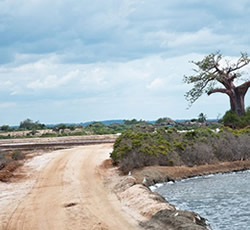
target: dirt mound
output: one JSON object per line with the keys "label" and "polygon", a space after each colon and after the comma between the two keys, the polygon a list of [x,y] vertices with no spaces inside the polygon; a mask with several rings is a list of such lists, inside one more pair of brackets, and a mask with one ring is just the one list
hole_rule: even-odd
{"label": "dirt mound", "polygon": [[9,182],[12,177],[13,177],[14,173],[14,172],[18,167],[22,165],[22,163],[18,161],[11,161],[11,162],[7,164],[4,168],[0,170],[0,181],[5,182]]}

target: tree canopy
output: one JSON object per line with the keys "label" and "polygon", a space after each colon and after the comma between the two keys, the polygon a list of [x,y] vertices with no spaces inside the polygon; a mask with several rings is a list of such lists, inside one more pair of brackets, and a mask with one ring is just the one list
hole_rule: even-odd
{"label": "tree canopy", "polygon": [[44,129],[45,127],[45,125],[40,123],[39,122],[39,121],[34,122],[30,119],[27,119],[25,120],[21,122],[20,121],[19,129],[31,130],[34,129],[34,130],[39,129]]}
{"label": "tree canopy", "polygon": [[[241,53],[241,55],[236,62],[232,62],[224,58],[220,52],[216,52],[208,55],[202,60],[197,62],[193,61],[192,62],[197,68],[192,70],[196,73],[190,76],[184,76],[184,82],[188,84],[193,84],[193,88],[185,94],[186,99],[190,102],[190,106],[204,93],[210,95],[214,93],[223,93],[228,95],[230,99],[231,110],[235,112],[239,115],[243,114],[245,110],[244,102],[244,98],[250,85],[250,79],[243,79],[244,73],[240,70],[244,67],[250,63],[250,59],[246,53]],[[244,80],[242,81],[244,82],[237,86],[235,84],[236,79]]]}

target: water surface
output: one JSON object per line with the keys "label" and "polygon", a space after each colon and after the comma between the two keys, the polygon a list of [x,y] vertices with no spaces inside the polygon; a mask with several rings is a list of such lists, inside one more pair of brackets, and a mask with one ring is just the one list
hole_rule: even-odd
{"label": "water surface", "polygon": [[168,183],[154,190],[159,193],[167,199],[171,203],[177,206],[179,209],[195,211],[207,219],[213,230],[245,230],[250,229],[250,171],[241,172],[228,174],[219,174],[203,177],[194,178],[181,181],[174,183]]}

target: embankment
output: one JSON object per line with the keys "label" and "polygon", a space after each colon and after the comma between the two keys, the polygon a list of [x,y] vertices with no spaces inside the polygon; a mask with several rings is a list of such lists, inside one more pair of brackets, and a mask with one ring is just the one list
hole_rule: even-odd
{"label": "embankment", "polygon": [[[172,167],[152,166],[141,169],[134,170],[130,176],[117,176],[116,180],[113,173],[113,190],[122,203],[131,210],[145,218],[140,220],[140,224],[143,229],[158,230],[168,229],[189,230],[199,230],[210,229],[206,224],[206,220],[194,212],[176,210],[175,206],[170,204],[162,197],[159,194],[151,192],[148,186],[152,185],[156,183],[179,180],[196,176],[199,176],[217,173],[227,173],[235,171],[240,171],[250,169],[250,161],[236,161],[232,162],[228,162],[208,165],[204,165],[193,167],[179,166],[181,167]],[[115,175],[118,175],[117,171]]]}
{"label": "embankment", "polygon": [[[113,168],[110,165],[108,172],[109,172],[106,176],[106,182],[112,190],[115,193],[122,204],[127,210],[126,212],[133,216],[138,221],[140,226],[144,229],[157,230],[163,230],[167,229],[174,230],[205,230],[209,228],[206,224],[206,220],[200,216],[196,213],[187,211],[183,211],[177,210],[175,206],[168,203],[163,197],[158,194],[151,191],[146,184],[143,184],[141,178],[143,178],[145,174],[143,175],[144,169],[140,170],[140,176],[138,171],[136,172],[132,172],[132,175],[119,175],[119,172],[117,168]],[[152,172],[154,172],[154,168],[151,167]],[[151,178],[153,181],[154,179],[152,176]],[[105,164],[107,167],[107,162]]]}
{"label": "embankment", "polygon": [[138,183],[142,181],[145,176],[146,179],[146,185],[149,186],[154,184],[159,183],[178,180],[184,179],[197,176],[202,176],[211,174],[222,173],[228,173],[236,171],[242,171],[250,169],[250,159],[245,161],[222,162],[220,163],[203,165],[191,167],[183,166],[176,166],[172,167],[168,166],[154,166],[146,167],[139,169],[133,171],[133,175]]}

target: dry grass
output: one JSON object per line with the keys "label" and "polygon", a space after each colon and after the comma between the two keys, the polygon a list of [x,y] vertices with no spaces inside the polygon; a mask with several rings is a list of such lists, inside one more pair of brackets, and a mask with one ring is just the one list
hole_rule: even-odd
{"label": "dry grass", "polygon": [[0,181],[5,182],[9,182],[10,180],[13,176],[14,171],[21,165],[23,165],[20,162],[16,161],[12,161],[10,162],[1,170],[0,171]]}

